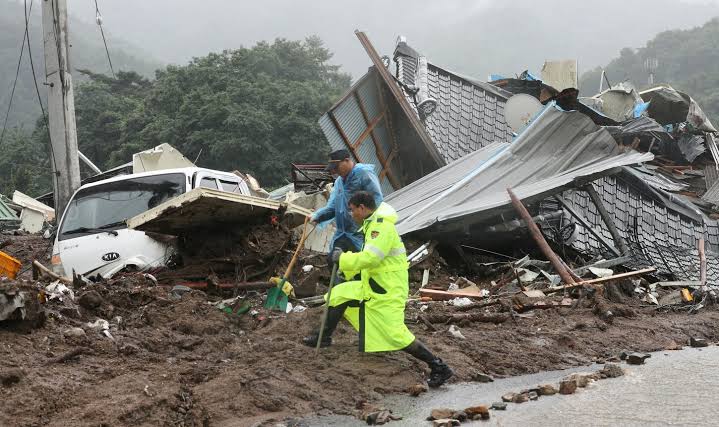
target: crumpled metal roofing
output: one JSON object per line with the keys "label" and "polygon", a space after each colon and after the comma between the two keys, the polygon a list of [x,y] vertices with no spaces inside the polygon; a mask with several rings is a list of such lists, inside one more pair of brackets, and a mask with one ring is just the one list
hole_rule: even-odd
{"label": "crumpled metal roofing", "polygon": [[397,227],[400,234],[425,229],[437,223],[464,220],[475,222],[499,213],[496,208],[511,209],[506,188],[511,187],[520,199],[539,198],[557,193],[577,179],[585,177],[594,179],[611,171],[617,167],[652,160],[653,154],[632,151],[622,152],[613,138],[606,130],[596,125],[584,114],[574,111],[563,111],[551,102],[511,144],[491,145],[454,162],[390,195],[386,201],[397,210],[399,217]]}

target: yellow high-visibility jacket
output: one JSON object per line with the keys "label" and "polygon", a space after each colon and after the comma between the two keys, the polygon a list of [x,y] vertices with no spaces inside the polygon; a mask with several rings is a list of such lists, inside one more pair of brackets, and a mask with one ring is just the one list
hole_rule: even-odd
{"label": "yellow high-visibility jacket", "polygon": [[383,202],[374,213],[364,221],[361,230],[365,235],[363,250],[357,253],[347,252],[340,257],[339,268],[347,277],[353,277],[360,273],[360,279],[339,284],[333,289],[329,303],[331,307],[350,302],[350,306],[345,312],[345,317],[360,334],[360,351],[373,352],[401,350],[413,342],[415,338],[404,323],[404,312],[408,294],[408,264],[405,247],[395,228],[398,213],[389,205]]}

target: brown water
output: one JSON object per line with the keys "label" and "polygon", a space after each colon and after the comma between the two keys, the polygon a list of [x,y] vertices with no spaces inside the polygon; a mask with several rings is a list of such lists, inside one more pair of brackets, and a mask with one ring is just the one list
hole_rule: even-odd
{"label": "brown water", "polygon": [[[623,377],[598,381],[572,395],[542,397],[537,401],[520,404],[508,404],[507,411],[492,411],[492,419],[488,422],[471,422],[462,425],[507,426],[643,426],[666,425],[689,426],[719,425],[719,400],[716,395],[719,388],[719,346],[701,349],[687,349],[682,351],[654,353],[644,366],[622,365],[627,372]],[[457,384],[413,398],[406,396],[390,396],[383,404],[405,419],[387,424],[395,427],[431,425],[426,419],[432,408],[448,407],[457,409],[500,401],[502,394],[544,383],[556,383],[570,372],[597,370],[599,366],[570,370],[548,372],[499,380],[488,384]],[[311,426],[361,426],[367,424],[347,417],[325,417],[307,420]]]}

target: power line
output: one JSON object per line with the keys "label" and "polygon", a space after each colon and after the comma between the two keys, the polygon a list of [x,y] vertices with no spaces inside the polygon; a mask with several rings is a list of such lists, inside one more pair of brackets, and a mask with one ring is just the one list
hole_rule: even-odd
{"label": "power line", "polygon": [[[52,145],[48,119],[45,113],[44,106],[43,106],[34,67],[34,62],[32,58],[31,43],[29,33],[29,28],[27,0],[24,0],[25,12],[25,35],[27,40],[28,52],[32,73],[38,101],[41,109],[42,115],[48,135],[48,142],[50,149],[50,155],[54,168],[53,170],[57,171],[57,166],[54,151]],[[57,175],[54,176],[55,183],[57,188]]]}
{"label": "power line", "polygon": [[96,12],[96,21],[100,29],[107,57],[112,74],[116,80],[116,76],[114,70],[109,52],[107,43],[102,24],[102,16],[99,10],[98,4],[97,0],[94,0],[95,4]]}
{"label": "power line", "polygon": [[[25,43],[27,38],[27,34],[23,32],[23,38],[19,57],[18,62],[16,69],[16,73],[12,88],[5,119],[3,127],[0,133],[0,145],[2,144],[3,140],[5,134],[14,96],[15,91],[20,69],[22,58],[24,54]],[[30,8],[29,10],[31,13],[33,4],[33,0],[31,0]]]}

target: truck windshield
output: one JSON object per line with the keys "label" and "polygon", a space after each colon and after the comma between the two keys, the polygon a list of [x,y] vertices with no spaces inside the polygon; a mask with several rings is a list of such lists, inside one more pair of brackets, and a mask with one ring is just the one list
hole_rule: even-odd
{"label": "truck windshield", "polygon": [[124,179],[90,187],[78,191],[70,202],[63,220],[58,240],[63,240],[80,236],[105,232],[116,229],[125,228],[125,221],[164,202],[185,192],[185,175],[176,173]]}

